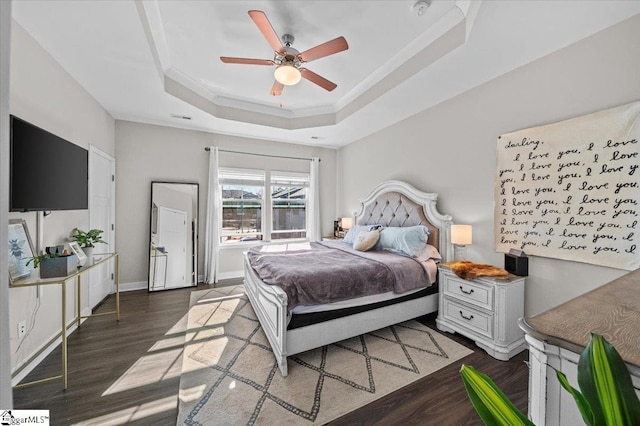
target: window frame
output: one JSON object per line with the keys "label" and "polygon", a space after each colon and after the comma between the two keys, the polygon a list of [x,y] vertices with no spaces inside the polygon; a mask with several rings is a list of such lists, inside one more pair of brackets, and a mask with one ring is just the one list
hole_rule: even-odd
{"label": "window frame", "polygon": [[[300,241],[308,241],[309,235],[309,209],[311,195],[310,186],[310,172],[302,172],[274,171],[267,169],[258,169],[227,167],[220,167],[218,176],[220,189],[219,208],[220,221],[218,227],[220,249],[227,249],[237,247],[245,247],[264,244]],[[261,235],[263,240],[239,241],[221,241],[226,236],[223,231],[223,223],[224,201],[248,201],[244,199],[223,198],[223,186],[231,184],[262,187],[261,210],[261,232],[247,235]],[[272,186],[279,183],[283,186],[304,186],[307,190],[304,199],[292,199],[298,202],[304,201],[305,210],[305,229],[274,231],[273,220],[274,199],[272,197]],[[272,233],[304,232],[306,237],[276,239],[272,239]],[[225,177],[225,173],[229,176],[263,176],[263,179],[237,179]],[[286,177],[292,178],[289,183],[283,183]],[[293,181],[299,181],[302,185],[294,185]]]}
{"label": "window frame", "polygon": [[[275,171],[270,171],[269,178],[269,193],[271,218],[270,223],[271,228],[269,238],[270,241],[304,241],[308,240],[309,230],[309,198],[311,194],[310,187],[310,173],[301,172]],[[273,222],[274,200],[294,200],[297,202],[303,202],[305,214],[305,227],[301,229],[274,230]],[[304,199],[277,199],[272,198],[273,192],[273,185],[285,187],[304,187],[306,190]],[[271,235],[281,233],[294,233],[297,232],[305,232],[305,237],[298,237],[278,239],[273,239]]]}
{"label": "window frame", "polygon": [[[267,178],[267,174],[265,170],[258,169],[219,167],[219,185],[220,189],[219,208],[219,214],[220,220],[218,225],[219,241],[220,247],[234,247],[264,243],[266,236],[265,230],[266,208],[265,191]],[[223,232],[224,204],[226,201],[236,201],[240,202],[247,201],[260,201],[260,216],[261,228],[260,232],[243,234],[248,237],[253,236],[262,236],[262,239],[245,241],[222,241],[223,237],[235,235]],[[244,185],[262,188],[262,196],[259,198],[251,199],[223,198],[223,188],[225,184],[230,185]]]}

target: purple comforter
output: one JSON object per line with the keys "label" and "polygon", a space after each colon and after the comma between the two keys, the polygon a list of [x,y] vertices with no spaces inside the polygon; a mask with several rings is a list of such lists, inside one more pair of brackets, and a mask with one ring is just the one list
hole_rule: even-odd
{"label": "purple comforter", "polygon": [[281,287],[288,295],[288,310],[300,305],[308,306],[335,302],[352,298],[388,292],[402,293],[430,285],[429,279],[422,265],[414,259],[385,251],[360,252],[355,250],[348,244],[338,241],[329,241],[320,243],[299,243],[283,245],[269,245],[253,247],[248,252],[249,263],[264,283]]}

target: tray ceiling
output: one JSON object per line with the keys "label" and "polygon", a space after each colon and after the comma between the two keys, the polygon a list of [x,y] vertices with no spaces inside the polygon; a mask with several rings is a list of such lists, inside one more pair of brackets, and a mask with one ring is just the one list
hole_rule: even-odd
{"label": "tray ceiling", "polygon": [[[525,1],[511,2],[431,1],[420,17],[415,12],[416,1],[103,1],[14,1],[13,18],[33,37],[115,118],[250,137],[332,147],[344,146],[462,92],[640,12],[640,2],[545,2]],[[304,66],[339,85],[331,93],[305,80],[294,86],[286,86],[281,97],[270,96],[274,67],[221,63],[219,56],[273,59],[273,51],[247,13],[251,9],[263,10],[278,35],[294,34],[294,48],[301,51],[344,35],[350,49],[310,62]]]}

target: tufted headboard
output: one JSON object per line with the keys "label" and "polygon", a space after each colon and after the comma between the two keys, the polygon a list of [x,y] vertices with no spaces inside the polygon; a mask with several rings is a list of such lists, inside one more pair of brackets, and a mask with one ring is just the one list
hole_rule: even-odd
{"label": "tufted headboard", "polygon": [[387,181],[377,186],[361,203],[360,211],[356,213],[356,223],[360,225],[370,225],[379,224],[385,226],[391,226],[404,227],[420,225],[426,226],[429,230],[428,242],[437,248],[445,261],[453,260],[453,247],[450,242],[450,227],[452,223],[452,216],[440,214],[437,209],[437,194],[423,192],[404,182],[398,181]]}

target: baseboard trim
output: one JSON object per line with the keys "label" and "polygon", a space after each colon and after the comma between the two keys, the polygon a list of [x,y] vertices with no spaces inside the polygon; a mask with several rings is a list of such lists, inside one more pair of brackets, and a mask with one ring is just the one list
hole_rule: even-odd
{"label": "baseboard trim", "polygon": [[233,271],[221,273],[218,274],[217,279],[218,280],[231,279],[236,278],[240,278],[244,276],[244,271],[242,270],[238,270],[240,271]]}
{"label": "baseboard trim", "polygon": [[123,292],[139,290],[146,290],[148,289],[148,285],[147,281],[141,281],[137,282],[120,283],[119,288],[120,292]]}

